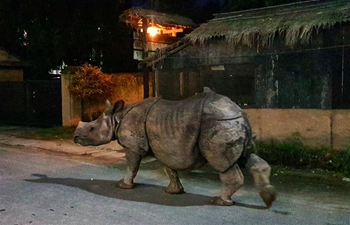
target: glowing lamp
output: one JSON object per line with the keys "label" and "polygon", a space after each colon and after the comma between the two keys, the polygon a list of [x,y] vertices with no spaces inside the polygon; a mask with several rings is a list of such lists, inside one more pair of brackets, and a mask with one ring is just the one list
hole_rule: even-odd
{"label": "glowing lamp", "polygon": [[159,28],[155,27],[151,26],[153,27],[148,27],[147,29],[147,33],[151,35],[150,36],[154,37],[154,36],[158,34],[158,29]]}

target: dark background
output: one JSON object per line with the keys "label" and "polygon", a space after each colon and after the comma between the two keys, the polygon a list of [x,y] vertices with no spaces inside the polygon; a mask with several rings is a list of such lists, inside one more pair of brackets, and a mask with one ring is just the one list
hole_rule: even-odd
{"label": "dark background", "polygon": [[125,10],[132,7],[148,8],[163,12],[177,14],[191,18],[198,24],[202,23],[212,18],[214,13],[248,9],[292,2],[297,0],[166,0],[47,0],[0,0],[0,48],[18,57],[23,61],[29,62],[31,67],[25,68],[24,79],[51,79],[47,71],[58,67],[64,63],[71,66],[84,64],[85,62],[102,67],[103,71],[107,73],[118,72],[132,72],[137,70],[137,61],[133,60],[133,41],[131,28],[119,20],[119,15]]}

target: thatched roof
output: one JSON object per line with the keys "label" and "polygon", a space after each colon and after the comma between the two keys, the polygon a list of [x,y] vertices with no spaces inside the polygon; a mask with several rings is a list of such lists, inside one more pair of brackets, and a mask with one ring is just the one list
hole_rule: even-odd
{"label": "thatched roof", "polygon": [[125,11],[121,14],[119,18],[126,23],[131,25],[134,28],[138,28],[138,23],[142,18],[146,18],[150,23],[158,24],[163,26],[172,27],[193,27],[197,25],[190,19],[182,16],[172,14],[168,14],[155,11],[147,9],[138,9],[132,8]]}
{"label": "thatched roof", "polygon": [[3,67],[27,67],[31,65],[27,62],[21,61],[19,57],[11,53],[10,53],[1,47],[0,48],[0,66]]}
{"label": "thatched roof", "polygon": [[350,0],[320,1],[315,0],[309,1],[282,5],[257,9],[217,14],[216,13],[215,18],[206,23],[202,24],[188,35],[184,38],[193,43],[203,43],[214,38],[221,38],[235,45],[242,45],[253,46],[255,45],[266,46],[270,45],[277,34],[285,38],[286,45],[293,46],[298,42],[305,43],[309,43],[312,32],[330,28],[336,24],[350,21]]}
{"label": "thatched roof", "polygon": [[143,59],[138,65],[139,70],[140,69],[144,67],[148,67],[152,66],[167,57],[171,55],[176,53],[191,44],[188,42],[184,42],[184,40],[180,40],[168,46],[161,49],[158,49],[156,53]]}

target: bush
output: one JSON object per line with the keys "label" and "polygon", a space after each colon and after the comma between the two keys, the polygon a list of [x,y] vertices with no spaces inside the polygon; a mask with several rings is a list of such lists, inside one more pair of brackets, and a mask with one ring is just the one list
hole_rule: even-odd
{"label": "bush", "polygon": [[77,68],[73,73],[72,79],[68,87],[70,94],[74,97],[82,100],[82,105],[83,109],[82,120],[85,121],[91,121],[96,118],[104,111],[105,107],[105,101],[113,96],[114,91],[116,86],[112,80],[112,76],[103,73],[100,68],[88,64],[84,64],[84,65]]}
{"label": "bush", "polygon": [[286,166],[297,168],[317,168],[331,170],[335,172],[343,173],[348,176],[350,175],[350,148],[344,151],[331,150],[324,147],[322,148],[320,147],[316,148],[306,146],[301,142],[300,138],[294,136],[284,141],[278,142],[273,141],[272,139],[270,143],[264,142],[256,142],[258,154],[269,162],[273,165]]}
{"label": "bush", "polygon": [[329,158],[331,158],[328,162],[328,163],[334,170],[345,174],[348,176],[350,176],[350,147],[345,151],[339,151],[335,153],[337,154],[332,154],[332,157]]}
{"label": "bush", "polygon": [[112,96],[114,91],[115,85],[112,80],[112,77],[103,73],[100,68],[87,64],[83,64],[85,65],[79,67],[72,77],[72,81],[68,87],[70,94],[76,98],[82,99],[88,102],[100,102],[105,101]]}

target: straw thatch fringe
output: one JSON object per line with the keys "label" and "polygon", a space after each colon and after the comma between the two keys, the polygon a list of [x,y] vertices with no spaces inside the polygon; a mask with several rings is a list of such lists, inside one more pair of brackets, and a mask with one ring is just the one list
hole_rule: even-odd
{"label": "straw thatch fringe", "polygon": [[259,45],[263,47],[271,45],[276,35],[283,37],[284,35],[286,45],[292,47],[298,43],[309,43],[314,32],[318,32],[322,29],[329,29],[338,23],[345,23],[350,22],[350,0],[324,1],[315,1],[310,1],[251,10],[237,12],[218,14],[210,21],[202,25],[186,36],[186,39],[192,43],[198,43],[202,44],[214,38],[220,37],[226,40],[231,44],[237,45],[254,46]]}
{"label": "straw thatch fringe", "polygon": [[197,25],[190,19],[182,16],[172,14],[168,14],[159,12],[153,10],[145,9],[140,9],[132,8],[125,11],[119,16],[120,20],[125,22],[125,23],[129,24],[134,28],[138,28],[138,23],[142,18],[146,18],[147,19],[149,23],[158,24],[164,26],[168,26],[193,27]]}

